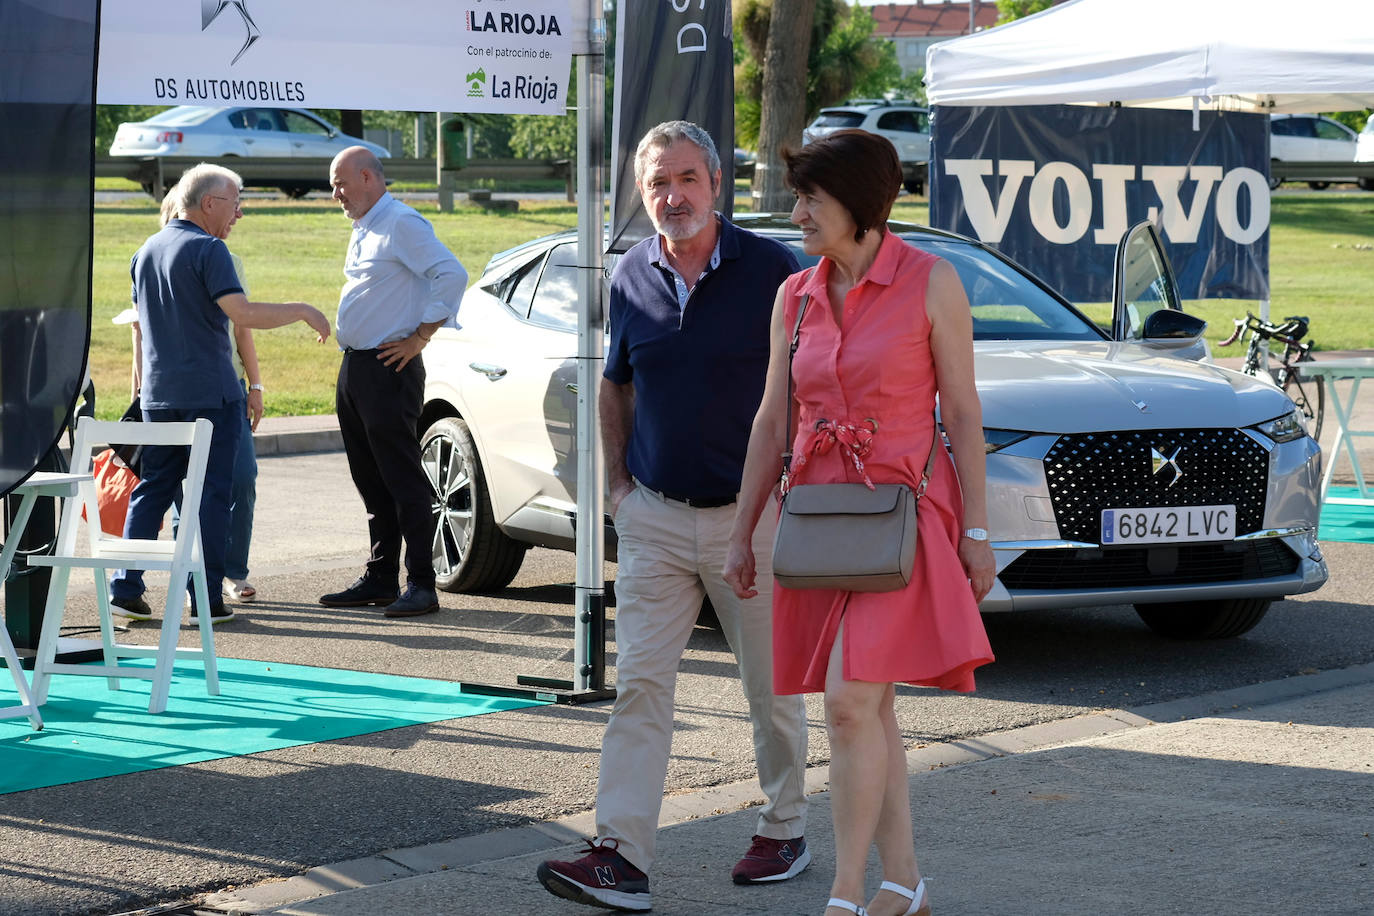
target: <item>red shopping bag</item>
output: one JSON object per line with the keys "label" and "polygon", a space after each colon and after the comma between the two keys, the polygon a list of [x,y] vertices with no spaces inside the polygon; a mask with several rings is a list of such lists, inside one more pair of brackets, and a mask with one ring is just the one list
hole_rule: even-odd
{"label": "red shopping bag", "polygon": [[[131,494],[139,480],[138,476],[117,457],[112,449],[106,449],[94,457],[93,470],[102,531],[117,537],[123,534]],[[83,507],[83,519],[86,514]]]}

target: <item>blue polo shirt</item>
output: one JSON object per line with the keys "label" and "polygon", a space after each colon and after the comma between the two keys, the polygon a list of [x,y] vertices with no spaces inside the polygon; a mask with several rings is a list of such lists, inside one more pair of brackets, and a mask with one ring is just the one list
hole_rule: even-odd
{"label": "blue polo shirt", "polygon": [[647,486],[673,496],[704,499],[729,497],[738,493],[752,421],[762,397],[769,355],[771,311],[777,290],[785,278],[800,268],[794,255],[784,244],[747,232],[720,216],[719,262],[700,278],[680,309],[673,271],[653,262],[656,238],[645,239],[629,250],[618,263],[611,282],[609,302],[610,348],[603,375],[616,384],[633,383],[635,395],[633,425],[627,452],[627,470]]}
{"label": "blue polo shirt", "polygon": [[224,295],[243,292],[226,244],[190,221],[176,219],[147,240],[131,260],[132,298],[137,307],[142,337],[143,374],[141,404],[144,410],[217,408],[245,397],[232,363],[233,344],[228,331],[229,319],[215,301]]}

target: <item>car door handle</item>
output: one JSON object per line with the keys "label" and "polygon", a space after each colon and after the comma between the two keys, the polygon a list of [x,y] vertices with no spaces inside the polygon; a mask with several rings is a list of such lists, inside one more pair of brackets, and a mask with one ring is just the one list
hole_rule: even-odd
{"label": "car door handle", "polygon": [[565,386],[566,390],[573,394],[577,394],[579,389],[577,383],[567,383]]}
{"label": "car door handle", "polygon": [[504,377],[508,371],[504,368],[488,364],[474,362],[469,364],[469,368],[486,376],[489,380],[494,381]]}

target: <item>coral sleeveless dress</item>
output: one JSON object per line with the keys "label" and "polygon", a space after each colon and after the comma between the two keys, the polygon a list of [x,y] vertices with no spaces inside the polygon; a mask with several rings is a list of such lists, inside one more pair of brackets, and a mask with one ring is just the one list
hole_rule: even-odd
{"label": "coral sleeveless dress", "polygon": [[[933,443],[936,381],[925,302],[930,271],[938,259],[887,233],[871,269],[846,296],[841,325],[837,327],[826,289],[832,262],[824,258],[813,273],[796,273],[785,282],[784,329],[790,339],[802,293],[811,294],[793,363],[797,434],[794,450],[792,483],[863,482],[865,473],[873,483],[919,483]],[[846,680],[908,683],[964,692],[974,690],[973,669],[994,660],[972,592],[956,551],[963,526],[961,496],[953,463],[941,446],[925,493],[918,503],[918,534],[912,580],[902,591],[871,593],[774,587],[774,681],[776,693],[823,692],[828,661],[838,629],[843,622],[843,674]]]}

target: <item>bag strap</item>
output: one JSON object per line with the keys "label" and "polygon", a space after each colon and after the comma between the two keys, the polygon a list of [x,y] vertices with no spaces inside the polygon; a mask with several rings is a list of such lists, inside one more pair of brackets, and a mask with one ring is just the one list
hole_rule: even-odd
{"label": "bag strap", "polygon": [[[789,344],[788,359],[786,411],[784,431],[784,450],[781,454],[782,462],[781,488],[784,493],[788,490],[791,461],[793,457],[791,431],[791,415],[793,400],[793,381],[792,370],[795,353],[798,348],[802,321],[810,299],[810,294],[804,294],[800,301],[796,320]],[[919,500],[927,488],[934,465],[938,447],[941,441],[939,426],[932,413],[933,433],[932,444],[922,474],[922,478],[914,493],[915,500]],[[803,283],[809,282],[816,269],[814,266]]]}
{"label": "bag strap", "polygon": [[[784,449],[781,455],[782,461],[781,490],[785,493],[788,488],[791,462],[793,456],[791,431],[791,415],[794,395],[792,370],[795,353],[798,347],[801,324],[810,299],[810,294],[804,294],[801,299],[789,346],[788,359],[786,413],[784,432]],[[809,282],[817,268],[813,267],[808,273],[805,282]]]}

